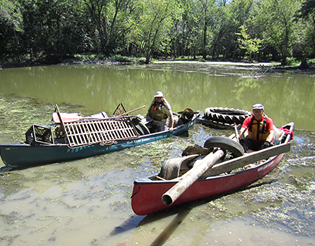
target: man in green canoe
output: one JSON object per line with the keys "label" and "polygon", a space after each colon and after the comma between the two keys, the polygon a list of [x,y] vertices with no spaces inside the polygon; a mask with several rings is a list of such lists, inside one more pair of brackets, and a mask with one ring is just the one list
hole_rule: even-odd
{"label": "man in green canoe", "polygon": [[173,131],[173,123],[174,125],[173,115],[170,104],[168,102],[164,97],[162,92],[161,91],[157,91],[154,96],[154,98],[149,107],[148,112],[146,116],[146,120],[148,121],[147,127],[149,128],[150,132],[157,132],[169,129],[168,130],[171,132]]}

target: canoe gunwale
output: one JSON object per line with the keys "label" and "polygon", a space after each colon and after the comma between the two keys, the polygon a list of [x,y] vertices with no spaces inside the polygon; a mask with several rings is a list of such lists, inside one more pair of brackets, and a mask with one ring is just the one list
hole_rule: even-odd
{"label": "canoe gunwale", "polygon": [[[226,177],[235,176],[241,173],[247,172],[252,170],[254,169],[258,169],[270,163],[280,156],[281,155],[279,155],[268,158],[265,162],[258,164],[253,168],[241,170],[233,173],[227,173],[223,175],[218,175],[201,178],[200,178],[196,181],[205,181],[213,179],[223,178]],[[153,179],[160,173],[156,173],[156,174],[149,176],[150,177],[135,180],[134,183],[136,185],[147,185],[165,183],[173,183],[175,184],[179,182],[182,178],[180,177],[174,179],[168,180],[163,180]]]}

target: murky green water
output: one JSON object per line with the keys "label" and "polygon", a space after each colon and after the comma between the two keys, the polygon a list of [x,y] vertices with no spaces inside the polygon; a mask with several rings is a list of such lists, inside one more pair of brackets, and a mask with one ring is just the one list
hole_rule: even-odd
{"label": "murky green water", "polygon": [[[115,67],[79,66],[13,69],[9,77],[7,70],[0,71],[0,143],[24,140],[24,133],[31,124],[48,124],[56,102],[63,111],[94,113],[102,110],[111,113],[121,101],[128,109],[132,109],[149,103],[155,90],[162,89],[176,112],[187,106],[200,111],[209,106],[222,106],[248,109],[255,102],[253,92],[261,92],[260,100],[269,94],[270,100],[265,102],[267,114],[279,125],[291,121],[297,122],[291,152],[285,154],[284,158],[275,170],[258,182],[235,193],[213,199],[193,202],[170,210],[147,216],[137,216],[133,212],[129,203],[134,179],[158,172],[164,159],[180,156],[182,151],[187,145],[198,144],[202,145],[209,135],[229,135],[232,131],[211,129],[199,124],[190,129],[189,137],[175,137],[124,151],[81,160],[0,173],[0,245],[7,245],[134,245],[313,245],[315,241],[315,226],[314,221],[315,201],[314,197],[315,187],[315,138],[314,127],[310,122],[314,117],[313,111],[314,101],[314,77],[294,74],[272,74],[256,79],[243,78],[245,71],[229,71],[231,75],[222,77],[207,69],[200,69],[199,73],[178,71],[182,69],[188,71],[187,67],[168,68],[153,66],[153,70]],[[295,94],[290,94],[291,98],[285,97],[290,88],[296,87]],[[276,94],[282,98],[284,102],[276,100]],[[283,87],[280,95],[274,92]],[[241,92],[246,92],[246,96],[240,97]],[[298,109],[300,116],[291,107]],[[113,75],[106,75],[109,70]],[[220,70],[221,75],[227,71]]]}
{"label": "murky green water", "polygon": [[[224,70],[215,67],[198,64],[164,64],[144,66],[99,66],[93,65],[83,66],[55,66],[5,69],[0,71],[0,94],[5,95],[12,95],[36,98],[44,102],[53,104],[68,103],[83,105],[89,113],[104,111],[111,114],[119,103],[123,103],[128,111],[144,105],[148,107],[156,90],[161,90],[172,106],[173,111],[180,111],[186,107],[203,112],[206,107],[226,107],[250,110],[253,104],[260,102],[264,104],[266,114],[273,118],[276,125],[282,125],[288,122],[295,121],[297,129],[315,130],[315,116],[314,112],[315,98],[315,76],[289,73],[284,74],[261,72],[257,70],[231,70],[227,65]],[[137,112],[144,114],[147,109],[143,109]]]}

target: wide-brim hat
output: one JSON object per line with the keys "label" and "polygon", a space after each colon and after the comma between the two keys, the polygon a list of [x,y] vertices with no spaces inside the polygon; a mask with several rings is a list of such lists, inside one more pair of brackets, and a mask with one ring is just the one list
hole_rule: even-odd
{"label": "wide-brim hat", "polygon": [[164,97],[162,92],[161,91],[157,91],[154,96],[155,98],[158,97]]}

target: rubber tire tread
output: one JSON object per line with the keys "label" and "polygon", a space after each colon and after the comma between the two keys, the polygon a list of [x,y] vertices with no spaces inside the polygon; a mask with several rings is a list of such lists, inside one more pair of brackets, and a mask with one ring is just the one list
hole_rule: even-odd
{"label": "rubber tire tread", "polygon": [[225,137],[215,136],[217,137],[212,137],[206,140],[204,144],[204,147],[207,148],[211,148],[218,147],[225,150],[230,151],[231,151],[233,156],[235,157],[239,157],[244,155],[244,150],[242,146],[237,142],[229,138]]}
{"label": "rubber tire tread", "polygon": [[237,124],[242,124],[246,117],[250,116],[251,112],[239,109],[230,108],[214,107],[210,107],[205,109],[205,113],[204,114],[205,118],[209,120],[214,121],[221,123],[232,124],[236,123]]}
{"label": "rubber tire tread", "polygon": [[135,127],[137,131],[140,135],[145,135],[150,134],[150,133],[149,129],[142,123],[140,122],[136,125],[135,126]]}

